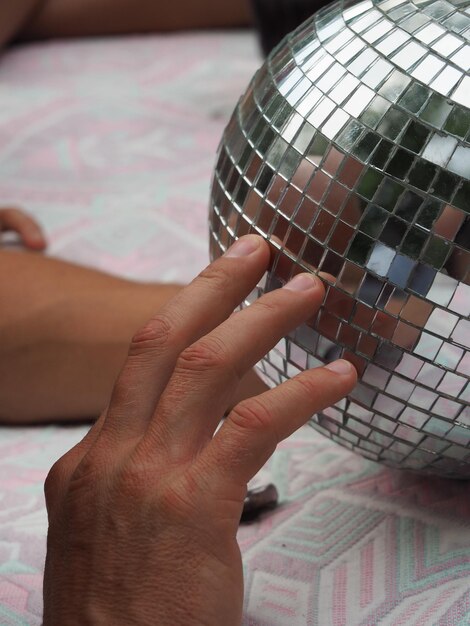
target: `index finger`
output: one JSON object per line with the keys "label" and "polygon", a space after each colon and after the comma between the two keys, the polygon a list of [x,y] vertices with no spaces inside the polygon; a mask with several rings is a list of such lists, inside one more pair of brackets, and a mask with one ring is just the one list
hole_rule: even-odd
{"label": "index finger", "polygon": [[270,256],[268,244],[259,236],[248,235],[241,238],[221,257],[209,266],[189,285],[174,298],[134,336],[126,363],[114,389],[106,418],[99,437],[111,436],[123,439],[144,434],[146,427],[154,412],[156,405],[172,374],[178,358],[182,351],[224,321],[257,284],[268,267]]}

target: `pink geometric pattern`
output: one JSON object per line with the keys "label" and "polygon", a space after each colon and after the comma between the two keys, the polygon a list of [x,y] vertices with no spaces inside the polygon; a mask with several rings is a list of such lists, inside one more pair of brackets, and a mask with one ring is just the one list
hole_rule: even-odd
{"label": "pink geometric pattern", "polygon": [[[235,32],[51,43],[17,48],[3,56],[0,68],[0,201],[21,205],[36,215],[45,225],[53,255],[142,280],[187,281],[207,263],[207,203],[215,151],[224,126],[238,98],[260,61],[253,35]],[[252,626],[296,625],[329,626],[468,626],[470,622],[470,485],[413,476],[378,467],[305,428],[281,445],[257,481],[272,480],[281,492],[281,506],[258,522],[240,528],[239,539],[244,555],[246,585],[244,624]],[[86,427],[0,428],[0,625],[40,625],[42,604],[41,584],[45,550],[46,522],[42,485],[50,465],[86,433]]]}

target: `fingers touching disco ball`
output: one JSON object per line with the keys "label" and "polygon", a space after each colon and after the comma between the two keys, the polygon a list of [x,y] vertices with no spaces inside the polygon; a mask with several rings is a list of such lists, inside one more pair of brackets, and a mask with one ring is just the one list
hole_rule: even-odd
{"label": "fingers touching disco ball", "polygon": [[370,459],[396,467],[456,477],[470,477],[470,75],[470,3],[459,0],[368,0],[354,4],[345,0],[320,11],[280,44],[256,75],[236,109],[220,145],[212,191],[210,224],[212,258],[220,255],[237,237],[253,231],[265,237],[276,251],[272,270],[245,304],[303,271],[319,272],[326,282],[326,298],[317,316],[285,339],[259,365],[272,384],[278,384],[306,369],[342,357],[355,364],[361,381],[348,398],[312,418],[312,426],[332,439]]}

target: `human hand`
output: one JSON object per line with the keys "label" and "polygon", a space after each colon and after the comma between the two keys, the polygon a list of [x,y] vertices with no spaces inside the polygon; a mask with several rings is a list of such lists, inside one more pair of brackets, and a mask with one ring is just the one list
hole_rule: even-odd
{"label": "human hand", "polygon": [[28,214],[22,210],[15,208],[0,208],[0,233],[12,231],[18,234],[22,243],[29,249],[39,251],[44,250],[47,244],[45,237],[39,224]]}
{"label": "human hand", "polygon": [[281,386],[236,404],[219,430],[213,435],[241,377],[282,337],[315,313],[325,295],[320,281],[311,275],[300,275],[283,288],[269,293],[246,309],[232,315],[233,310],[254,287],[267,269],[271,252],[262,238],[251,235],[242,239],[169,302],[149,323],[134,336],[125,365],[118,379],[108,407],[84,439],[53,466],[47,478],[45,488],[49,527],[44,587],[44,625],[105,624],[235,625],[241,622],[243,595],[242,563],[236,535],[248,482],[258,472],[280,442],[307,421],[313,413],[334,403],[352,390],[356,380],[355,369],[345,361],[301,373]]}

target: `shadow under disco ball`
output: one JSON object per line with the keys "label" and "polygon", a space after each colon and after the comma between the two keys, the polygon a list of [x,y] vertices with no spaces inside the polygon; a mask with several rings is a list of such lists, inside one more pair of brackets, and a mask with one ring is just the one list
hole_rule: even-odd
{"label": "shadow under disco ball", "polygon": [[238,237],[253,231],[265,237],[276,251],[272,270],[245,304],[304,270],[326,274],[326,296],[321,310],[311,321],[280,342],[258,366],[273,385],[280,383],[302,371],[343,356],[355,364],[361,381],[347,399],[311,418],[314,428],[365,457],[396,467],[461,478],[470,477],[470,80],[470,3],[459,0],[369,0],[357,3],[338,2],[317,13],[283,41],[262,66],[239,103],[221,141],[213,183],[210,221],[212,258],[219,256]]}

